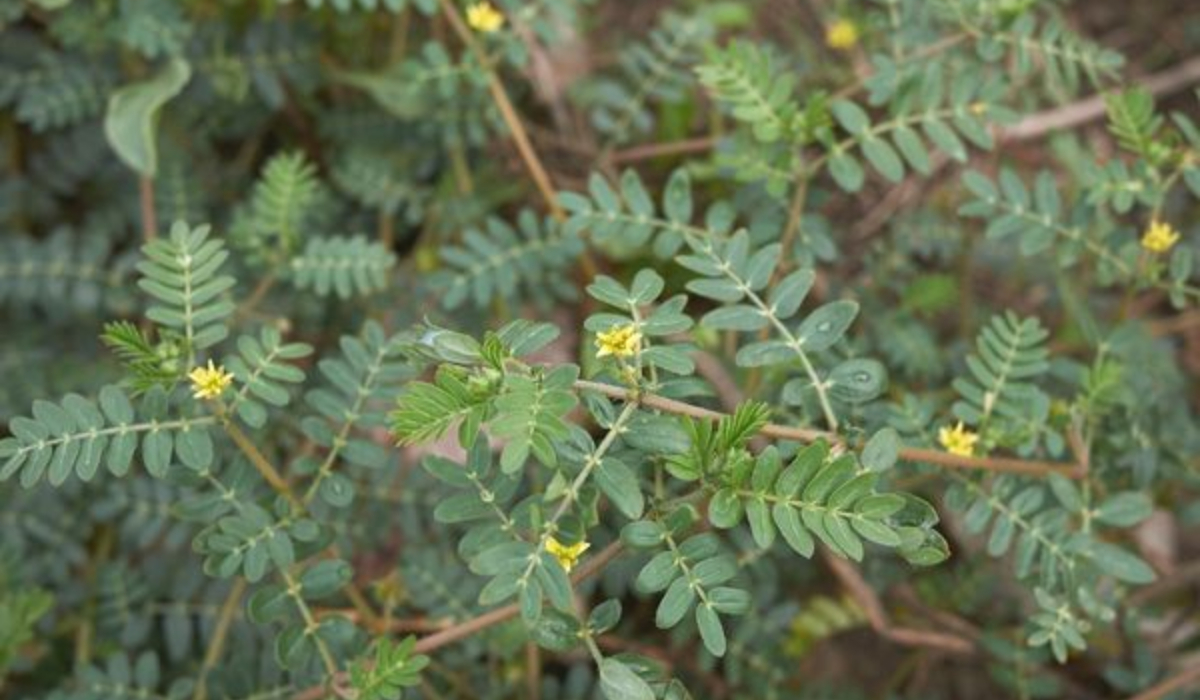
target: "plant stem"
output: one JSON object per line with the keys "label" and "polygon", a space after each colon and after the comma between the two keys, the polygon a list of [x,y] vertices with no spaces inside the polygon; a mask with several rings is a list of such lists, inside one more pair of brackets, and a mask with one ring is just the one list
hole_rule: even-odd
{"label": "plant stem", "polygon": [[456,185],[460,194],[468,196],[474,193],[475,187],[462,142],[457,141],[449,146],[450,161]]}
{"label": "plant stem", "polygon": [[1177,691],[1198,685],[1200,685],[1200,663],[1194,662],[1179,673],[1161,682],[1141,693],[1129,699],[1131,700],[1160,700]]}
{"label": "plant stem", "polygon": [[[92,640],[94,632],[93,618],[96,606],[96,597],[88,597],[83,610],[83,619],[76,633],[75,646],[75,665],[81,668],[90,662],[92,649]],[[88,589],[91,589],[101,565],[110,557],[113,547],[115,534],[111,525],[105,524],[101,526],[93,548],[93,554],[89,561],[84,575]]]}
{"label": "plant stem", "polygon": [[710,136],[703,136],[674,141],[645,144],[614,152],[609,160],[615,165],[624,164],[657,158],[706,152],[714,146],[716,139]]}
{"label": "plant stem", "polygon": [[924,647],[954,654],[967,655],[974,653],[975,645],[971,640],[956,634],[930,630],[898,626],[891,621],[881,601],[851,562],[826,551],[822,550],[823,558],[843,586],[862,609],[870,625],[880,636],[905,646]]}
{"label": "plant stem", "polygon": [[281,571],[289,596],[293,599],[305,625],[305,634],[311,634],[314,642],[322,659],[323,664],[330,678],[335,677],[338,673],[338,666],[326,643],[316,632],[319,625],[310,608],[300,594],[302,587],[293,575],[287,571]]}
{"label": "plant stem", "polygon": [[526,666],[525,670],[526,678],[526,700],[541,700],[541,692],[542,665],[538,645],[531,641],[526,643],[525,648]]}
{"label": "plant stem", "polygon": [[234,323],[244,320],[252,314],[255,308],[266,296],[274,285],[277,279],[274,273],[269,273],[261,278],[259,282],[248,297],[238,306],[233,319]]}
{"label": "plant stem", "polygon": [[299,509],[303,509],[303,505],[292,491],[288,483],[244,432],[235,424],[221,404],[218,408],[218,415],[221,419],[223,428],[237,446],[249,460],[265,481],[277,492],[288,500],[290,504]]}
{"label": "plant stem", "polygon": [[[771,288],[788,272],[791,265],[791,254],[796,236],[798,235],[805,206],[810,178],[801,172],[789,207],[788,216],[780,242],[780,256],[767,287]],[[760,365],[751,368],[746,380],[747,394],[751,396],[755,395],[761,382],[763,369]],[[764,341],[769,337],[769,328],[764,328],[759,334],[759,340]]]}
{"label": "plant stem", "polygon": [[216,667],[224,651],[227,638],[236,612],[243,598],[247,588],[247,582],[239,577],[234,583],[220,611],[217,623],[206,651],[191,700],[207,700],[207,674]]}
{"label": "plant stem", "polygon": [[[464,21],[457,8],[451,0],[440,0],[443,12],[455,33],[473,54],[487,74],[489,91],[495,104],[511,134],[514,143],[541,196],[554,219],[560,222],[565,221],[566,215],[558,201],[556,189],[533,146],[528,134],[486,52]],[[594,278],[598,273],[598,268],[586,249],[579,258],[582,270],[587,278]]]}
{"label": "plant stem", "polygon": [[[382,624],[379,615],[374,611],[365,595],[352,580],[345,585],[345,594],[364,623],[369,629],[378,629]],[[344,558],[335,544],[330,549],[331,554],[338,559]]]}
{"label": "plant stem", "polygon": [[804,209],[807,198],[808,186],[811,178],[806,175],[802,174],[798,183],[793,197],[789,206],[788,217],[781,239],[780,259],[771,278],[770,287],[789,271],[791,252],[796,237],[799,232]]}
{"label": "plant stem", "polygon": [[157,237],[158,228],[153,180],[146,176],[140,176],[139,181],[140,207],[142,231],[144,242],[154,241]]}
{"label": "plant stem", "polygon": [[451,0],[441,0],[441,7],[453,30],[459,38],[475,56],[487,73],[489,90],[495,104],[511,133],[514,142],[541,195],[555,218],[561,220],[565,216],[558,202],[553,184],[531,143],[528,134],[514,108],[487,55]]}
{"label": "plant stem", "polygon": [[[900,458],[910,461],[924,462],[944,467],[1021,474],[1029,476],[1047,476],[1056,472],[1074,480],[1082,477],[1082,470],[1076,465],[1062,463],[999,457],[967,457],[929,448],[901,447]],[[709,420],[718,420],[725,418],[727,414],[652,394],[639,394],[636,399],[643,406],[671,413]],[[812,429],[771,424],[767,424],[759,430],[760,434],[774,438],[809,443],[822,439],[836,445],[847,446],[846,440],[835,433]],[[576,390],[597,392],[613,398],[630,400],[633,392],[622,387],[579,379],[575,384]]]}
{"label": "plant stem", "polygon": [[541,564],[540,556],[556,532],[558,522],[577,499],[580,491],[596,468],[601,464],[603,457],[615,441],[633,415],[640,402],[627,392],[622,398],[628,402],[622,411],[614,421],[602,440],[587,458],[583,467],[564,494],[562,500],[551,516],[543,525],[534,550],[529,557],[529,562],[520,579],[522,589]]}
{"label": "plant stem", "polygon": [[378,213],[378,235],[381,243],[389,252],[395,247],[395,237],[394,214],[390,212],[385,208],[381,207]]}
{"label": "plant stem", "polygon": [[[257,447],[233,421],[226,411],[224,405],[218,401],[215,404],[218,415],[226,432],[263,478],[298,511],[304,511],[305,507],[295,495],[286,481]],[[286,584],[289,597],[293,599],[305,625],[305,634],[312,633],[314,641],[328,674],[332,679],[338,672],[338,667],[325,641],[315,633],[318,623],[304,599],[300,594],[301,585],[289,571],[281,570],[280,573]],[[352,596],[352,602],[356,602]]]}
{"label": "plant stem", "polygon": [[[520,612],[519,605],[514,603],[482,614],[476,617],[422,638],[414,645],[413,654],[425,654],[474,635],[486,629],[518,616]],[[623,544],[619,539],[604,548],[595,556],[582,563],[570,577],[573,584],[577,584],[597,574],[610,562],[623,552]],[[293,696],[291,700],[320,700],[326,697],[326,690],[323,685],[308,688]],[[335,678],[335,682],[343,678],[344,674],[339,673]]]}
{"label": "plant stem", "polygon": [[[315,487],[303,501],[297,497],[288,482],[242,430],[233,421],[223,403],[216,403],[216,412],[226,432],[263,478],[276,492],[285,497],[291,506],[300,512],[307,512],[309,503],[315,492]],[[345,586],[347,596],[368,624],[375,627],[378,623],[378,617],[371,608],[365,596],[352,581]],[[329,550],[334,557],[342,558],[336,545],[330,545]]]}

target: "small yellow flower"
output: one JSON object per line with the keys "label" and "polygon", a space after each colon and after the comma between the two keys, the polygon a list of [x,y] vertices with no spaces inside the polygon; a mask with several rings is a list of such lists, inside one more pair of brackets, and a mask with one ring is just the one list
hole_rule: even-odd
{"label": "small yellow flower", "polygon": [[466,15],[468,25],[477,31],[484,33],[493,33],[500,29],[504,22],[504,17],[490,2],[477,2],[468,7]]}
{"label": "small yellow flower", "polygon": [[557,560],[562,567],[567,573],[571,572],[581,556],[585,552],[589,549],[590,545],[587,541],[583,541],[570,545],[564,545],[552,536],[546,543],[546,551]]}
{"label": "small yellow flower", "polygon": [[939,430],[938,439],[940,444],[951,454],[967,457],[973,456],[975,446],[979,438],[978,434],[965,428],[960,420],[953,428],[943,427]]}
{"label": "small yellow flower", "polygon": [[598,349],[597,357],[604,357],[610,355],[620,358],[633,356],[640,348],[642,336],[633,323],[628,325],[614,327],[609,330],[597,333],[595,342]]}
{"label": "small yellow flower", "polygon": [[1169,223],[1153,220],[1145,232],[1141,241],[1143,248],[1154,254],[1161,254],[1170,250],[1180,240],[1180,234]]}
{"label": "small yellow flower", "polygon": [[188,375],[192,382],[193,395],[197,399],[207,399],[219,397],[230,385],[234,379],[233,375],[221,367],[215,366],[210,358],[206,367],[196,367]]}
{"label": "small yellow flower", "polygon": [[827,46],[832,49],[844,51],[855,47],[859,39],[859,33],[855,24],[849,20],[842,18],[838,18],[827,27],[825,38]]}

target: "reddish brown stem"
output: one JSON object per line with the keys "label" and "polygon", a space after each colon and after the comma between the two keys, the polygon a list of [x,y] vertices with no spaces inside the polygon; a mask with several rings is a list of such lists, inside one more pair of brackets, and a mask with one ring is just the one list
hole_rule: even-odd
{"label": "reddish brown stem", "polygon": [[827,564],[841,582],[843,586],[863,611],[870,625],[880,636],[902,645],[929,648],[953,654],[971,654],[974,650],[974,644],[969,640],[957,635],[937,631],[925,630],[895,626],[890,620],[880,600],[868,583],[862,577],[852,563],[822,549]]}
{"label": "reddish brown stem", "polygon": [[[1048,476],[1054,472],[1074,479],[1082,478],[1084,472],[1079,465],[1001,457],[967,457],[929,448],[901,447],[900,458],[908,461],[923,462],[943,467],[1020,474],[1030,476]],[[651,394],[642,394],[637,398],[643,406],[667,412],[711,420],[723,419],[727,414]],[[759,434],[774,438],[809,443],[822,439],[834,444],[845,445],[844,439],[837,434],[819,430],[769,424],[760,429]],[[613,398],[628,400],[633,396],[630,391],[621,387],[583,380],[575,382],[576,389],[601,393]]]}
{"label": "reddish brown stem", "polygon": [[1200,685],[1200,663],[1194,663],[1177,674],[1161,682],[1141,693],[1128,700],[1161,700],[1176,691]]}
{"label": "reddish brown stem", "polygon": [[[419,640],[414,647],[413,654],[425,654],[474,635],[486,629],[518,616],[521,608],[516,604],[510,604],[487,612],[456,625],[427,636]],[[595,575],[623,551],[623,545],[619,539],[583,563],[571,576],[572,583],[576,584]],[[326,694],[326,686],[322,685],[309,688],[293,696],[292,700],[321,700]],[[331,680],[336,687],[344,681],[344,674],[338,674]]]}
{"label": "reddish brown stem", "polygon": [[147,242],[154,241],[157,237],[158,228],[153,180],[147,176],[140,176],[139,181],[140,207],[143,240]]}

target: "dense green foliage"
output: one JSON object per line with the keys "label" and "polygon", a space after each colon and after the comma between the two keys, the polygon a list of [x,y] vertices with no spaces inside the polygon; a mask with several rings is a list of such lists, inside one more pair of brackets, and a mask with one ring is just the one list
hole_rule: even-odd
{"label": "dense green foliage", "polygon": [[1196,645],[1195,612],[1173,596],[1195,573],[1178,562],[1200,515],[1196,317],[1200,310],[1200,136],[1195,99],[1171,76],[1138,84],[1122,55],[1077,31],[1069,5],[1057,0],[860,0],[835,3],[380,0],[0,0],[0,558],[0,688],[26,699],[580,698],[1111,697],[1141,692],[1183,669],[1183,684],[1200,682],[1185,653]]}

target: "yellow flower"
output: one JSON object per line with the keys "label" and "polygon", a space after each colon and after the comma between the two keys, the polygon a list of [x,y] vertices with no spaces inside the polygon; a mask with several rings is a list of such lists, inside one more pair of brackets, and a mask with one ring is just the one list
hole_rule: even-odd
{"label": "yellow flower", "polygon": [[859,37],[858,29],[854,23],[844,18],[838,18],[827,27],[825,38],[828,47],[835,50],[849,50],[857,45]]}
{"label": "yellow flower", "polygon": [[504,22],[504,16],[492,5],[488,2],[477,2],[468,7],[466,15],[468,25],[477,31],[485,33],[492,33],[500,29]]}
{"label": "yellow flower", "polygon": [[546,551],[557,560],[564,570],[569,573],[574,567],[583,553],[589,549],[590,545],[587,541],[583,541],[570,545],[564,545],[552,536],[546,543]]}
{"label": "yellow flower", "polygon": [[979,438],[978,434],[966,429],[960,420],[953,428],[943,427],[939,430],[938,439],[943,448],[952,454],[967,457],[973,456],[975,445]]}
{"label": "yellow flower", "polygon": [[206,399],[219,397],[232,382],[234,376],[223,368],[215,366],[210,358],[206,367],[196,367],[188,375],[192,382],[193,395],[197,399]]}
{"label": "yellow flower", "polygon": [[1161,254],[1167,252],[1180,240],[1180,234],[1169,223],[1153,220],[1145,232],[1141,241],[1143,248],[1154,254]]}
{"label": "yellow flower", "polygon": [[614,327],[609,330],[597,333],[595,342],[598,349],[597,357],[602,357],[610,355],[620,358],[633,356],[639,350],[642,336],[633,323],[628,325]]}

